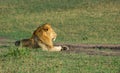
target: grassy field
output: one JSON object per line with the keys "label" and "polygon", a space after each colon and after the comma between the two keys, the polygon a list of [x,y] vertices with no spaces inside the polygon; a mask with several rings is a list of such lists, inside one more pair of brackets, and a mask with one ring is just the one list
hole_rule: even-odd
{"label": "grassy field", "polygon": [[13,49],[16,47],[11,47],[10,50],[6,50],[6,51],[0,53],[0,73],[119,73],[120,71],[120,57],[118,56],[105,56],[95,55],[97,56],[91,55],[87,55],[84,53],[77,54],[73,53],[69,53],[59,52],[48,52],[42,51],[39,49],[30,50],[25,48],[19,49]]}
{"label": "grassy field", "polygon": [[[5,37],[14,40],[22,39],[31,37],[32,34],[35,29],[40,25],[44,23],[51,23],[54,29],[58,34],[58,38],[57,38],[56,42],[67,43],[74,43],[101,44],[120,44],[120,0],[0,0],[0,37]],[[46,52],[42,51],[39,49],[37,50],[33,49],[29,50],[25,48],[18,49],[14,46],[11,46],[6,48],[1,46],[0,51],[0,73],[120,73],[120,57],[118,56],[112,56],[88,55],[84,53],[77,54],[71,53],[70,54],[62,52]]]}
{"label": "grassy field", "polygon": [[[118,0],[103,0],[99,1],[93,0],[68,0],[58,0],[60,1],[54,0],[46,0],[42,1],[36,0],[4,0],[6,1],[2,0],[0,2],[0,36],[8,37],[12,39],[20,39],[30,37],[34,29],[35,30],[40,24],[47,23],[51,23],[54,29],[58,34],[58,38],[56,42],[78,43],[102,43],[106,43],[119,44],[120,42],[120,37],[119,39],[120,33],[120,19],[120,1]],[[19,37],[18,35],[19,33]]]}

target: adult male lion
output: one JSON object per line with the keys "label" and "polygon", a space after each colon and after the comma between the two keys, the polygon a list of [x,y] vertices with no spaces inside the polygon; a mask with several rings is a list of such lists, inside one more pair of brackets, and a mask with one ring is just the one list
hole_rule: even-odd
{"label": "adult male lion", "polygon": [[53,46],[53,40],[55,40],[57,36],[57,35],[52,28],[50,24],[46,23],[47,24],[43,24],[43,25],[38,27],[33,33],[32,37],[28,39],[25,39],[17,41],[15,43],[16,46],[28,47],[33,48],[37,48],[41,47],[43,50],[50,51],[56,51],[67,50],[67,48],[66,47],[58,46]]}

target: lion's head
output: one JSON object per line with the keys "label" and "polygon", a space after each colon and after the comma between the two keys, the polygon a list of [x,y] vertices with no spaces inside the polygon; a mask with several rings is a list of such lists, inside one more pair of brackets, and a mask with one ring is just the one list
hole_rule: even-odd
{"label": "lion's head", "polygon": [[43,25],[38,27],[34,32],[32,38],[36,38],[37,36],[37,41],[40,41],[45,44],[49,47],[53,47],[53,42],[52,41],[56,39],[57,35],[53,29],[52,28],[50,24],[46,23],[47,24],[43,24]]}
{"label": "lion's head", "polygon": [[51,40],[55,40],[57,36],[57,35],[53,29],[52,28],[50,24],[46,23],[47,24],[43,24],[43,25],[38,27],[34,32],[33,34],[41,38],[42,40],[43,37],[48,38]]}

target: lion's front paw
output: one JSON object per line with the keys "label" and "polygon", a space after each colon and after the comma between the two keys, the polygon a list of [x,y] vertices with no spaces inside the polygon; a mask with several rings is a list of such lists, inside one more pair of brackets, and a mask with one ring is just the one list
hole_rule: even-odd
{"label": "lion's front paw", "polygon": [[64,51],[69,50],[69,47],[67,46],[62,46],[61,52],[62,51]]}

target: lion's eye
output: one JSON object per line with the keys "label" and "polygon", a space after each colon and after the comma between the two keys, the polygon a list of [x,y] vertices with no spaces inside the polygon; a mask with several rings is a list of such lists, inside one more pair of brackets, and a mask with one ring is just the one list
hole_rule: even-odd
{"label": "lion's eye", "polygon": [[48,31],[48,29],[43,29],[46,31]]}

